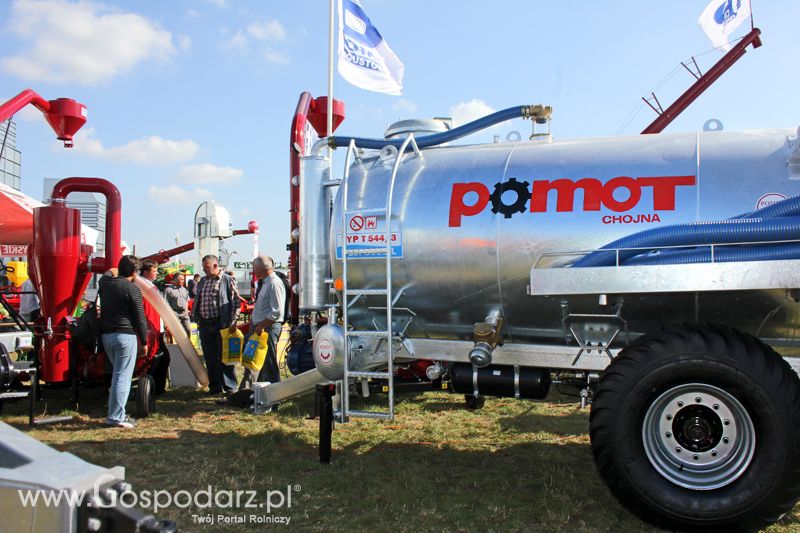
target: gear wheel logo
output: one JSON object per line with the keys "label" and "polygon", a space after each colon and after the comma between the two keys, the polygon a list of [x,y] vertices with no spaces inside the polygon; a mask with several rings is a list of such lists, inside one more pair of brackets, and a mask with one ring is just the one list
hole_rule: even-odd
{"label": "gear wheel logo", "polygon": [[[530,198],[529,182],[525,181],[519,182],[515,178],[511,178],[507,181],[495,184],[494,190],[490,197],[492,205],[491,211],[496,214],[499,213],[503,214],[505,218],[510,218],[516,213],[524,213],[528,202]],[[516,200],[510,205],[503,203],[503,194],[508,191],[513,191],[517,196]]]}

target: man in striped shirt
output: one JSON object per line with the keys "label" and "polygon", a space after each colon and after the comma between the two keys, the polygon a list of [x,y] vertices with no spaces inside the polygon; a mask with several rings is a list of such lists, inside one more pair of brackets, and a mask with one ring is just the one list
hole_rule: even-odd
{"label": "man in striped shirt", "polygon": [[219,269],[218,258],[212,254],[202,258],[202,267],[205,275],[197,284],[192,316],[198,327],[201,345],[209,376],[209,394],[229,393],[235,390],[237,383],[234,367],[221,364],[222,342],[220,330],[227,328],[232,333],[237,329],[235,324],[239,314],[240,299],[234,280]]}

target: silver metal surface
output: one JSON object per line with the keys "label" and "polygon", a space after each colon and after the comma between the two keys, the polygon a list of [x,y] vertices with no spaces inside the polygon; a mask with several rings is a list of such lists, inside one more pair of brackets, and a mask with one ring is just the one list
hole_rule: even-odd
{"label": "silver metal surface", "polygon": [[32,350],[32,342],[33,336],[31,331],[12,331],[10,332],[4,332],[0,333],[0,343],[5,346],[9,353],[14,352]]}
{"label": "silver metal surface", "polygon": [[[580,348],[576,346],[567,346],[517,343],[513,344],[506,343],[502,346],[498,346],[493,353],[493,364],[502,365],[534,366],[555,369],[603,370],[611,361],[604,351],[593,350],[584,352],[574,365],[573,361]],[[417,357],[425,359],[435,359],[445,361],[469,363],[468,354],[474,343],[470,341],[458,341],[419,339],[413,339],[413,344]],[[619,349],[612,349],[611,352],[614,357],[619,353]]]}
{"label": "silver metal surface", "polygon": [[313,369],[292,377],[281,381],[277,383],[262,384],[258,387],[254,387],[254,408],[257,404],[261,410],[256,412],[265,412],[267,408],[277,403],[314,390],[316,384],[324,384],[331,381],[323,375],[317,369]]}
{"label": "silver metal surface", "polygon": [[[645,415],[642,430],[642,436],[645,452],[651,464],[664,477],[671,482],[682,487],[695,490],[712,490],[728,485],[740,477],[750,464],[757,444],[754,426],[747,411],[737,399],[724,390],[707,384],[691,383],[675,387],[661,394],[651,405]],[[675,433],[681,429],[675,427],[675,421],[682,411],[695,406],[703,406],[712,420],[718,425],[720,435],[712,445],[704,446],[702,450],[691,450],[680,444]]]}
{"label": "silver metal surface", "polygon": [[[590,139],[547,143],[525,142],[424,149],[424,160],[409,154],[399,155],[391,222],[384,223],[402,238],[401,253],[391,259],[392,294],[404,288],[394,307],[407,309],[415,315],[405,336],[415,340],[461,340],[469,338],[471,326],[494,311],[503,315],[505,348],[516,344],[564,345],[560,299],[528,294],[532,268],[544,254],[569,250],[593,250],[619,238],[651,228],[686,222],[724,219],[754,210],[764,195],[779,194],[788,197],[800,193],[800,182],[792,179],[787,163],[794,153],[795,129],[737,131]],[[714,274],[693,264],[695,282],[689,283],[681,275],[667,274],[654,286],[634,275],[596,284],[615,283],[620,291],[633,284],[638,292],[628,293],[622,317],[633,335],[656,330],[665,324],[693,321],[723,323],[759,336],[769,343],[772,338],[797,345],[800,328],[800,308],[786,300],[783,290],[762,287],[782,287],[793,282],[784,279],[755,283],[751,274],[735,274],[736,268]],[[491,200],[478,214],[461,216],[457,226],[449,222],[454,184],[479,184],[490,193],[513,177],[518,183],[542,181],[595,179],[603,186],[616,177],[646,177],[695,176],[695,184],[661,189],[660,194],[674,194],[674,209],[655,210],[654,187],[642,186],[637,206],[620,213],[604,205],[586,208],[583,188],[578,187],[573,196],[551,189],[544,212],[531,212],[530,195],[522,195],[523,212],[493,213]],[[364,158],[349,167],[347,210],[382,206],[392,178],[390,165],[375,152],[364,152]],[[577,293],[568,268],[549,288],[550,294],[564,294],[571,313],[605,314],[609,311],[595,295]],[[347,278],[353,288],[383,289],[388,269],[382,261],[349,260]],[[358,306],[349,311],[348,321],[356,330],[373,330],[384,314],[370,309],[384,306],[382,295],[362,295]],[[336,235],[344,234],[341,189],[335,200],[329,241],[334,278],[342,274],[342,261],[335,258]],[[719,285],[721,289],[698,292],[658,292],[671,284],[681,288]],[[731,292],[727,274],[741,276],[735,285],[759,288]],[[473,205],[479,199],[477,194],[466,193],[463,205]],[[503,205],[515,204],[514,191],[505,191]],[[392,327],[399,328],[409,319],[395,315]],[[438,353],[417,350],[417,356],[437,359]],[[586,360],[587,369],[605,367],[603,362]],[[540,267],[564,266],[554,259]],[[615,349],[623,345],[625,336],[617,336]],[[600,293],[614,293],[605,286]]]}
{"label": "silver metal surface", "polygon": [[617,294],[723,291],[732,291],[800,288],[800,260],[776,260],[743,262],[672,265],[630,266],[574,268],[532,268],[530,274],[530,294],[536,296],[594,294],[602,293]]}
{"label": "silver metal surface", "polygon": [[337,324],[327,324],[318,330],[313,339],[312,351],[316,369],[329,380],[335,381],[343,378],[347,355],[345,348],[345,336],[343,328]]}
{"label": "silver metal surface", "polygon": [[389,375],[388,372],[362,371],[352,370],[347,373],[350,378],[357,378],[388,379]]}
{"label": "silver metal surface", "polygon": [[[68,533],[77,530],[77,506],[69,503],[71,498],[79,498],[82,492],[91,497],[96,491],[110,483],[124,480],[124,468],[118,467],[107,469],[89,463],[69,453],[58,451],[0,421],[0,531],[16,532],[20,531],[50,533],[55,531]],[[56,497],[61,490],[63,496],[52,505],[23,506],[19,491],[38,491],[53,491]]]}
{"label": "silver metal surface", "polygon": [[418,137],[424,135],[446,132],[452,128],[452,120],[444,118],[434,118],[432,119],[409,119],[396,122],[390,125],[384,132],[384,137],[388,139],[401,137],[412,133]]}
{"label": "silver metal surface", "polygon": [[330,171],[328,158],[316,155],[301,157],[300,166],[299,253],[303,260],[300,270],[300,281],[298,291],[300,309],[304,311],[322,310],[328,299],[328,287],[325,281],[330,272],[330,258],[328,254],[328,228],[330,223],[328,201],[328,189],[323,186],[323,181],[328,179]]}

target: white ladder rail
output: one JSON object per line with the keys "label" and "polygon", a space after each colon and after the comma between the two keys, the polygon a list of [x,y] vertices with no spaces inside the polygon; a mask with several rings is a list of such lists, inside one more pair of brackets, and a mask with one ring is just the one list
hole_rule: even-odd
{"label": "white ladder rail", "polygon": [[[422,160],[422,155],[412,133],[404,141],[398,151],[393,165],[384,208],[366,208],[354,210],[347,209],[348,203],[349,162],[351,154],[355,151],[355,142],[351,140],[347,153],[345,176],[343,180],[342,226],[343,236],[342,248],[343,278],[342,300],[343,306],[342,316],[345,333],[345,356],[342,386],[342,406],[341,421],[347,421],[352,416],[393,420],[394,416],[394,367],[392,310],[394,303],[392,292],[392,207],[394,190],[400,165],[406,150],[410,144],[418,158]],[[347,274],[348,255],[347,250],[347,216],[356,212],[383,213],[385,224],[385,289],[350,289]],[[348,315],[348,295],[385,295],[386,299],[386,331],[350,331]],[[350,377],[381,379],[386,379],[388,387],[388,412],[369,412],[350,409],[347,387]],[[350,338],[359,336],[387,338],[387,371],[380,372],[351,371],[349,367],[349,358],[351,346]]]}

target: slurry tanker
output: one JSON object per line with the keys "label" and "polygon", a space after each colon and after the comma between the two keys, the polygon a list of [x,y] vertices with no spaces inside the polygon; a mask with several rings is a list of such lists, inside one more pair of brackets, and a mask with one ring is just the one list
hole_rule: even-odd
{"label": "slurry tanker", "polygon": [[[302,94],[291,137],[292,242],[289,247],[296,317],[327,312],[329,322],[317,329],[312,345],[316,369],[256,391],[256,410],[322,383],[335,383],[338,396],[333,418],[344,423],[352,417],[391,419],[394,414],[394,376],[398,365],[423,361],[429,379],[446,378],[452,391],[464,395],[468,405],[477,408],[485,395],[544,399],[553,382],[578,384],[584,403],[591,403],[590,434],[598,471],[621,502],[641,518],[664,527],[763,527],[792,509],[800,489],[800,380],[785,358],[800,349],[800,146],[796,129],[703,132],[555,141],[549,134],[550,108],[541,105],[510,108],[453,130],[445,120],[405,121],[389,128],[384,139],[331,136],[317,140],[309,124],[322,136],[326,130],[325,99]],[[475,145],[449,144],[465,135],[511,118],[532,119],[533,139]],[[352,409],[348,389],[366,381],[385,382],[388,406],[383,412]],[[334,126],[343,119],[343,103],[334,101]],[[330,147],[341,148],[331,169]]]}

